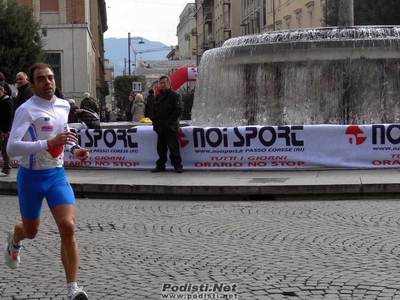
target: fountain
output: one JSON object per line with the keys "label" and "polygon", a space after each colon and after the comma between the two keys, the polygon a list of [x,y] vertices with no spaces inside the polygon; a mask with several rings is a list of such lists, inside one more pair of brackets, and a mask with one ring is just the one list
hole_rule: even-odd
{"label": "fountain", "polygon": [[400,27],[372,27],[342,27],[290,30],[238,37],[226,41],[222,47],[209,50],[204,53],[200,63],[193,113],[193,124],[197,126],[285,125],[334,124],[367,124],[399,122],[400,114]]}

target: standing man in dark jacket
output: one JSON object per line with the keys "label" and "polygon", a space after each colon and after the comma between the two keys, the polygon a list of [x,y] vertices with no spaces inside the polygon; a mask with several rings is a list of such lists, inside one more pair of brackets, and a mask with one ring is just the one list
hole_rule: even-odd
{"label": "standing man in dark jacket", "polygon": [[14,106],[14,111],[27,100],[31,98],[34,95],[30,87],[30,85],[27,74],[23,72],[19,72],[16,76],[16,83],[18,91],[18,94],[14,101],[15,105]]}
{"label": "standing man in dark jacket", "polygon": [[171,82],[169,76],[161,76],[160,79],[161,91],[156,97],[153,114],[150,117],[153,123],[153,129],[157,134],[157,151],[159,158],[156,163],[156,167],[150,171],[153,172],[164,172],[166,169],[167,155],[169,149],[170,152],[170,157],[171,163],[174,167],[177,173],[183,173],[182,161],[180,153],[180,143],[178,135],[179,131],[179,123],[182,112],[182,103],[180,97],[180,95],[171,88]]}
{"label": "standing man in dark jacket", "polygon": [[12,166],[11,160],[6,151],[8,139],[9,137],[9,133],[11,129],[14,111],[14,104],[11,98],[7,94],[4,82],[0,82],[0,138],[1,138],[0,142],[1,154],[3,158],[4,163],[2,168],[1,173],[5,174],[6,176],[10,174]]}
{"label": "standing man in dark jacket", "polygon": [[149,90],[149,94],[147,98],[146,97],[145,105],[146,103],[145,117],[151,118],[149,117],[152,115],[153,115],[155,101],[154,90],[150,89],[152,90]]}

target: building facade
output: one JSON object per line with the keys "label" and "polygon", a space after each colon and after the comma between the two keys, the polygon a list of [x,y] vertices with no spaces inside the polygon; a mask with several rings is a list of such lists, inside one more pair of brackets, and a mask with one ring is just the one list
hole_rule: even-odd
{"label": "building facade", "polygon": [[104,77],[105,72],[104,59],[104,40],[103,35],[107,28],[107,22],[105,0],[17,0],[20,5],[27,5],[33,8],[36,19],[41,21],[42,25],[41,29],[44,37],[45,49],[48,54],[48,63],[53,67],[55,74],[57,86],[61,89],[66,98],[72,98],[76,100],[78,107],[83,97],[83,93],[88,92],[101,103],[105,103],[105,98],[109,93],[109,89]]}
{"label": "building facade", "polygon": [[177,32],[179,52],[179,59],[191,60],[196,61],[196,55],[192,49],[196,49],[196,41],[195,37],[191,35],[191,29],[196,28],[195,7],[195,3],[188,3],[182,12],[179,18],[179,23],[177,27]]}
{"label": "building facade", "polygon": [[[252,34],[262,33],[271,31],[288,30],[292,29],[324,27],[322,10],[325,4],[325,0],[229,0],[196,0],[194,6],[195,11],[194,15],[195,23],[191,24],[190,37],[193,57],[195,56],[198,65],[205,50],[217,47],[221,47],[225,41],[231,38]],[[180,49],[182,54],[181,41],[184,35],[180,33],[181,27],[178,25],[178,37]],[[187,27],[183,32],[187,33]]]}
{"label": "building facade", "polygon": [[104,59],[104,67],[105,69],[104,80],[107,85],[108,90],[110,91],[108,95],[105,98],[105,103],[102,103],[110,110],[111,110],[115,109],[116,105],[114,94],[113,79],[114,81],[114,68],[113,66],[108,59]]}
{"label": "building facade", "polygon": [[241,21],[242,33],[243,35],[273,31],[320,27],[324,26],[322,19],[322,9],[326,0],[316,0],[312,1],[308,0],[241,0]]}
{"label": "building facade", "polygon": [[203,52],[211,48],[220,47],[229,38],[241,35],[240,28],[240,4],[238,1],[228,0],[196,0],[195,4],[196,10],[195,14],[196,20],[196,27],[191,30],[191,34],[195,37],[197,46],[194,51],[197,56],[197,63],[199,63]]}

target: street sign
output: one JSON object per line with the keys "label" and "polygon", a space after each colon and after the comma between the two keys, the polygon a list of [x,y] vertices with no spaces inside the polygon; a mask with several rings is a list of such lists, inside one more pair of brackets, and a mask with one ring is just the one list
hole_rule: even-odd
{"label": "street sign", "polygon": [[135,92],[141,92],[142,90],[142,86],[141,82],[132,82],[132,91]]}

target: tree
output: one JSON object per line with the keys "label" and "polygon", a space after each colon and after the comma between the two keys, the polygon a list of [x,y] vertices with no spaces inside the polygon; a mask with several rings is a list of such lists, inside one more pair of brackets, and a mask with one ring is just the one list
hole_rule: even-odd
{"label": "tree", "polygon": [[142,90],[146,89],[145,88],[144,84],[145,80],[145,77],[141,75],[137,76],[133,75],[135,76],[118,76],[114,79],[113,83],[114,87],[115,95],[117,102],[117,107],[123,110],[126,107],[128,100],[129,93],[130,95],[132,91],[132,82],[141,82],[142,84]]}
{"label": "tree", "polygon": [[34,18],[33,11],[30,7],[24,5],[20,5],[14,0],[5,0],[0,6],[0,35],[1,39],[0,46],[0,70],[9,80],[15,76],[18,72],[23,71],[27,72],[30,66],[39,61],[44,61],[46,57],[43,49],[44,45],[40,32],[40,28],[41,24]]}
{"label": "tree", "polygon": [[[354,0],[354,24],[358,26],[363,25],[399,25],[400,21],[399,17],[400,11],[400,1],[396,0]],[[329,26],[338,26],[339,0],[325,0],[325,6],[322,8],[323,12],[323,23]]]}
{"label": "tree", "polygon": [[338,23],[339,1],[337,0],[326,0],[324,6],[322,7],[323,13],[322,13],[325,26],[330,27],[339,25],[338,24]]}

